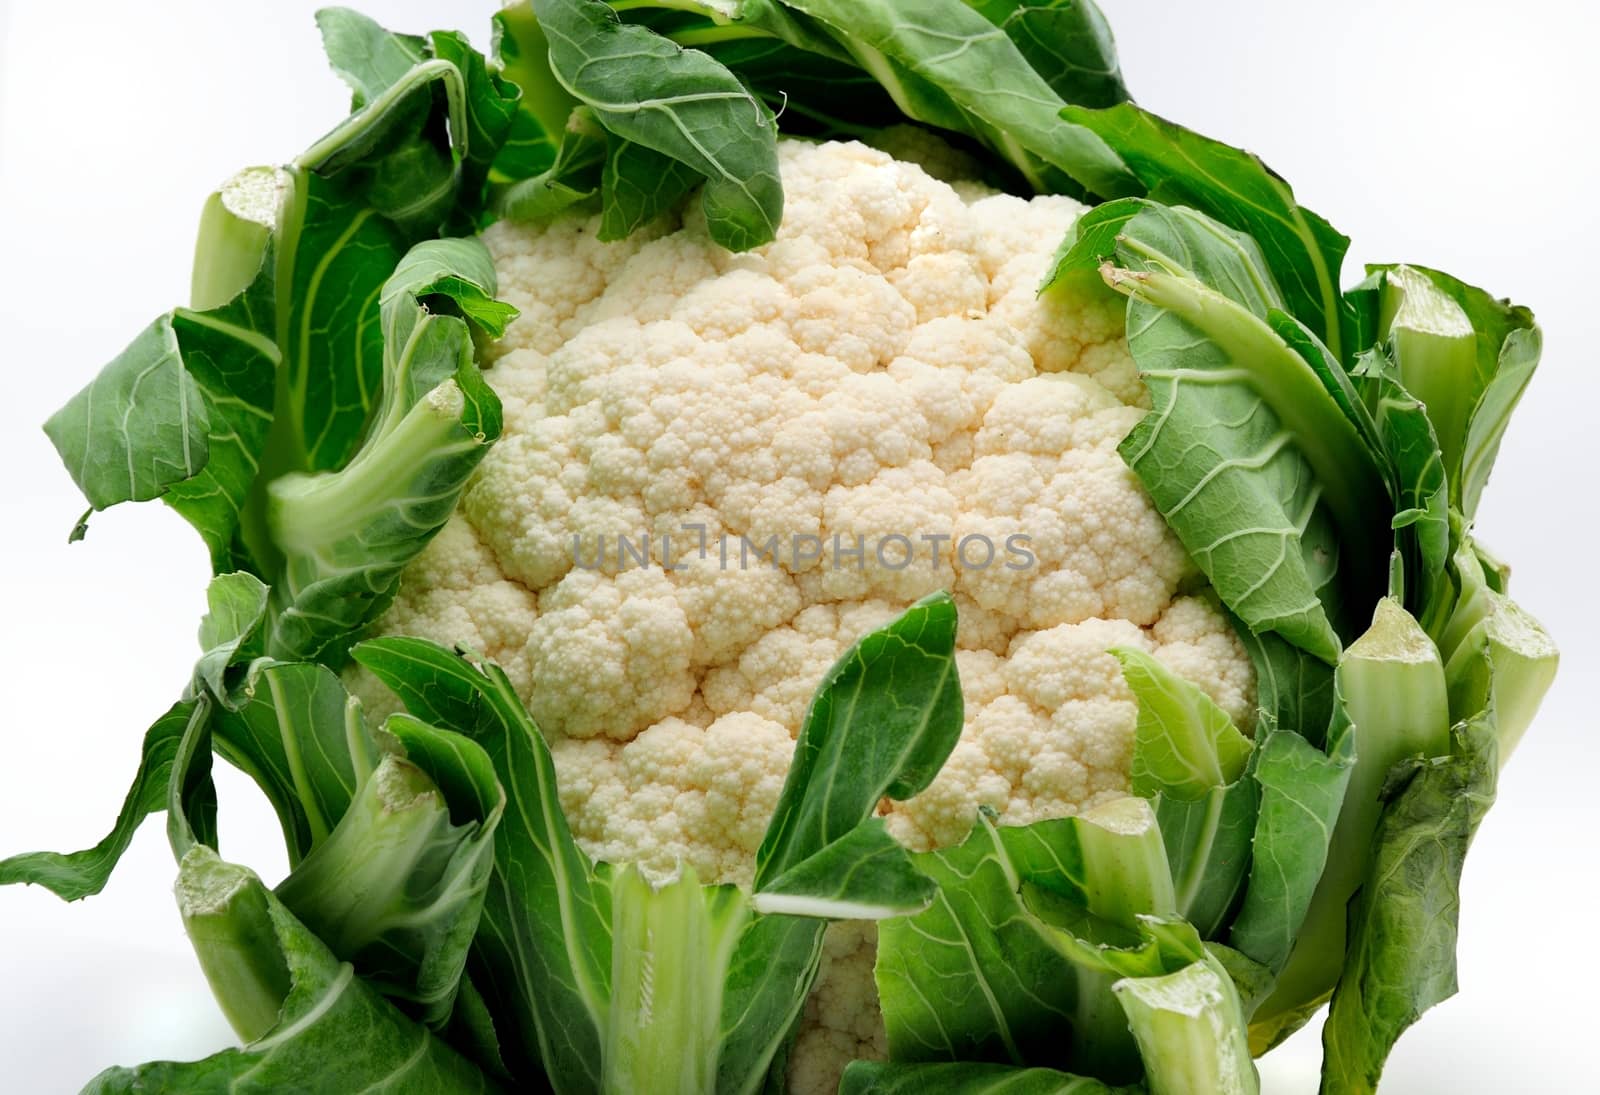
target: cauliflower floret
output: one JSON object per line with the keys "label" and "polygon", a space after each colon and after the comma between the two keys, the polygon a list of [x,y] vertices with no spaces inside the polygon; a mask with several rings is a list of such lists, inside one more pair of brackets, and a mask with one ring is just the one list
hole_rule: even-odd
{"label": "cauliflower floret", "polygon": [[791,1053],[788,1077],[790,1091],[805,1093],[836,1092],[844,1068],[855,1059],[883,1059],[887,1054],[887,1040],[872,973],[876,954],[876,931],[871,923],[841,922],[829,925],[824,936],[823,956],[816,982],[806,1002],[800,1031]]}
{"label": "cauliflower floret", "polygon": [[[537,616],[536,598],[525,586],[505,578],[495,558],[470,523],[459,514],[452,517],[408,569],[402,588],[373,635],[425,635],[463,646],[499,664],[520,695],[528,696],[533,690],[527,643]],[[352,670],[345,674],[347,683],[375,721],[400,708],[396,698],[370,674]]]}
{"label": "cauliflower floret", "polygon": [[[697,203],[622,242],[600,243],[597,218],[573,214],[541,228],[500,223],[484,232],[506,298],[521,310],[485,374],[506,403],[505,434],[484,460],[456,517],[410,570],[381,629],[466,644],[501,663],[551,742],[564,807],[580,845],[599,860],[635,862],[658,878],[688,863],[704,880],[748,882],[814,688],[849,644],[933,589],[951,589],[960,614],[957,661],[967,712],[961,742],[927,791],[881,809],[895,838],[919,850],[961,841],[982,805],[1012,824],[1071,814],[1126,793],[1136,707],[1108,646],[1144,648],[1199,686],[1246,729],[1255,690],[1249,659],[1224,618],[1195,588],[1194,567],[1115,450],[1147,406],[1113,301],[1078,290],[1035,291],[1059,241],[1083,208],[1065,197],[1017,198],[937,176],[861,144],[780,142],[786,210],[777,240],[750,253],[730,254],[710,242]],[[883,1032],[871,977],[875,934],[869,925],[833,926],[789,1069],[794,1091],[832,1091],[847,1060],[883,1053]],[[919,136],[914,157],[945,177],[963,175],[959,156],[930,151]]]}
{"label": "cauliflower floret", "polygon": [[690,704],[696,689],[691,667],[694,639],[685,611],[667,577],[659,570],[641,567],[611,577],[584,570],[573,571],[540,597],[539,613],[527,636],[528,663],[537,686],[531,690],[528,709],[538,723],[551,732],[580,739],[601,735],[628,741],[663,716],[678,713]]}
{"label": "cauliflower floret", "polygon": [[794,743],[787,728],[747,711],[722,715],[704,728],[682,718],[664,718],[625,744],[600,739],[580,740],[556,738],[553,747],[563,807],[573,825],[574,835],[594,858],[612,862],[634,862],[657,879],[673,874],[681,863],[692,867],[701,878],[749,884],[754,871],[754,857],[781,790]]}

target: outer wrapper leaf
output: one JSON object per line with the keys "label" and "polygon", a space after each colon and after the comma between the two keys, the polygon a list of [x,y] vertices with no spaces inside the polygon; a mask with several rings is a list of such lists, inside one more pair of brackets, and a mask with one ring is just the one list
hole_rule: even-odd
{"label": "outer wrapper leaf", "polygon": [[503,787],[515,788],[516,804],[496,830],[493,870],[472,965],[474,982],[482,989],[496,1017],[508,1066],[517,1075],[537,1075],[540,1068],[565,1092],[599,1091],[612,966],[610,888],[573,840],[557,796],[554,767],[546,744],[498,667],[475,668],[464,659],[426,640],[396,638],[369,641],[354,649],[356,659],[396,692],[416,717],[464,732],[486,750]]}
{"label": "outer wrapper leaf", "polygon": [[1043,188],[1037,163],[1050,166],[1091,193],[1114,198],[1135,192],[1136,185],[1121,161],[1094,132],[1077,125],[1061,125],[1058,113],[1064,104],[1055,90],[1027,61],[1007,33],[958,0],[929,0],[910,7],[873,0],[861,4],[845,0],[790,0],[788,5],[827,26],[861,66],[873,72],[908,116],[976,136],[1018,167],[1036,188]]}
{"label": "outer wrapper leaf", "polygon": [[899,1061],[989,1062],[1067,1068],[1114,1083],[1138,1078],[1142,1070],[1138,1050],[1112,986],[1123,977],[1160,977],[1204,957],[1199,937],[1191,926],[1172,918],[1175,902],[1160,833],[1147,803],[1131,797],[1092,815],[997,829],[986,816],[963,845],[919,855],[916,862],[939,886],[934,902],[925,912],[881,925],[876,973],[892,1059]]}
{"label": "outer wrapper leaf", "polygon": [[1250,775],[1228,785],[1213,787],[1199,800],[1186,800],[1160,794],[1152,800],[1172,869],[1177,911],[1207,939],[1216,936],[1225,926],[1247,878],[1261,794],[1257,781]]}
{"label": "outer wrapper leaf", "polygon": [[1041,75],[1066,102],[1091,107],[1107,107],[1130,98],[1122,78],[1109,25],[1095,3],[1078,0],[1053,0],[1044,4],[1029,0],[966,0],[1004,30],[1033,69]]}
{"label": "outer wrapper leaf", "polygon": [[411,249],[386,277],[379,293],[377,341],[382,350],[381,395],[367,397],[362,418],[366,432],[359,451],[336,472],[283,475],[267,485],[266,524],[278,559],[273,590],[273,626],[267,649],[274,657],[339,663],[353,637],[390,604],[402,572],[449,517],[471,473],[500,433],[500,402],[475,368],[470,324],[492,334],[501,331],[515,311],[494,299],[494,269],[482,244],[475,240],[428,240]]}
{"label": "outer wrapper leaf", "polygon": [[948,595],[938,593],[918,603],[891,624],[868,635],[848,651],[825,676],[809,708],[785,786],[757,856],[756,890],[859,826],[884,796],[905,799],[928,786],[956,743],[962,723],[961,693],[953,656],[957,611]]}
{"label": "outer wrapper leaf", "polygon": [[291,863],[296,864],[330,834],[341,818],[364,777],[378,760],[358,710],[335,674],[319,664],[263,662],[253,666],[234,707],[219,709],[213,722],[217,752],[256,780],[278,813]]}
{"label": "outer wrapper leaf", "polygon": [[1190,205],[1255,239],[1288,304],[1288,311],[1312,329],[1338,359],[1342,356],[1340,270],[1349,241],[1322,218],[1298,205],[1289,186],[1253,155],[1185,129],[1127,102],[1097,111],[1069,105],[1062,117],[1096,133],[1117,153],[1156,199],[1172,205]]}
{"label": "outer wrapper leaf", "polygon": [[[757,856],[756,901],[777,900],[779,910],[813,916],[870,916],[920,910],[930,897],[927,887],[872,816],[883,796],[905,798],[924,788],[957,743],[963,722],[960,689],[954,663],[956,612],[949,596],[937,593],[917,603],[891,623],[863,637],[844,654],[819,685],[808,711],[785,785]],[[820,959],[825,925],[822,920],[766,915],[750,924],[732,957],[723,1009],[724,1044],[718,1076],[719,1092],[757,1091],[792,1037]],[[874,863],[888,871],[860,872]]]}
{"label": "outer wrapper leaf", "polygon": [[405,746],[406,756],[386,755],[366,777],[335,828],[277,888],[277,895],[337,953],[353,961],[363,977],[435,1030],[448,1023],[480,917],[492,862],[492,837],[506,802],[484,750],[464,737],[396,715],[384,727]]}
{"label": "outer wrapper leaf", "polygon": [[212,971],[237,970],[244,961],[259,969],[279,967],[285,990],[276,1022],[245,1045],[193,1063],[158,1062],[131,1068],[113,1068],[99,1075],[84,1089],[92,1095],[202,1091],[257,1092],[361,1090],[488,1092],[497,1088],[477,1069],[386,1001],[336,957],[247,870],[222,863],[203,846],[186,856],[179,891],[188,919],[231,922],[202,951]]}
{"label": "outer wrapper leaf", "polygon": [[566,90],[593,109],[603,126],[620,137],[686,165],[706,180],[702,199],[711,237],[731,250],[744,250],[769,242],[776,234],[783,201],[776,160],[776,128],[770,111],[721,64],[699,51],[685,51],[647,28],[622,24],[600,0],[534,0],[533,7],[550,45],[550,66]]}
{"label": "outer wrapper leaf", "polygon": [[[1044,925],[1021,909],[1020,882],[994,827],[985,820],[960,847],[928,854],[921,866],[941,887],[933,907],[916,917],[884,924],[880,929],[876,979],[887,1026],[891,1057],[903,1061],[983,1061],[1013,1063],[1065,1064],[1070,1058],[1069,1045],[1062,1032],[1071,1029],[1077,994],[1076,978],[1049,942]],[[919,987],[930,978],[945,991],[931,999]]]}
{"label": "outer wrapper leaf", "polygon": [[[1387,492],[1374,456],[1347,412],[1354,398],[1333,383],[1339,368],[1324,352],[1301,354],[1315,340],[1296,324],[1273,326],[1282,297],[1254,242],[1201,213],[1147,202],[1115,235],[1116,263],[1101,267],[1108,284],[1129,296],[1129,345],[1152,397],[1152,409],[1118,448],[1224,602],[1254,633],[1272,631],[1330,663],[1337,657],[1352,605],[1376,589],[1377,570],[1388,553]],[[1054,278],[1083,269],[1110,241],[1106,236],[1130,207],[1124,205],[1093,223],[1057,260]]]}
{"label": "outer wrapper leaf", "polygon": [[[76,900],[101,892],[144,818],[165,808],[177,749],[197,708],[192,700],[175,704],[147,730],[142,744],[140,765],[111,832],[93,847],[70,853],[44,852],[23,853],[0,860],[0,885],[19,883],[42,885],[66,901]],[[191,774],[186,794],[192,815],[199,819],[215,811],[215,794],[207,770]],[[210,837],[215,840],[214,821],[210,823]]]}
{"label": "outer wrapper leaf", "polygon": [[1323,1033],[1324,1058],[1322,1091],[1328,1095],[1374,1092],[1394,1041],[1428,1008],[1456,993],[1456,953],[1459,908],[1459,882],[1466,853],[1479,822],[1494,800],[1498,766],[1492,713],[1487,712],[1456,730],[1454,751],[1447,757],[1414,763],[1396,771],[1375,841],[1374,859],[1365,884],[1350,906],[1348,954]]}
{"label": "outer wrapper leaf", "polygon": [[1272,731],[1260,744],[1254,777],[1262,787],[1250,876],[1242,907],[1230,927],[1229,945],[1276,971],[1287,959],[1321,875],[1353,762],[1353,743],[1346,723],[1330,734],[1329,750],[1324,752],[1289,730]]}
{"label": "outer wrapper leaf", "polygon": [[1243,773],[1252,745],[1233,725],[1231,719],[1202,691],[1170,671],[1155,658],[1135,648],[1117,648],[1112,651],[1121,662],[1123,674],[1139,705],[1131,778],[1133,793],[1149,799],[1158,793],[1189,800],[1203,798],[1215,788],[1231,784]]}
{"label": "outer wrapper leaf", "polygon": [[145,500],[159,496],[172,484],[194,476],[208,458],[208,418],[198,385],[184,368],[170,315],[154,322],[46,424],[45,429],[93,508],[102,509],[117,502]]}

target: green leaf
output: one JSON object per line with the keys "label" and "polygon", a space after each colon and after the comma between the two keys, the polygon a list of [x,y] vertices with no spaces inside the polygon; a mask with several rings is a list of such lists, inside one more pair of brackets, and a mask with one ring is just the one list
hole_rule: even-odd
{"label": "green leaf", "polygon": [[602,218],[597,238],[607,242],[622,239],[677,207],[700,180],[700,176],[679,161],[603,130],[587,107],[577,107],[569,120],[555,161],[542,172],[503,188],[496,205],[503,217],[524,222],[544,222],[599,195]]}
{"label": "green leaf", "polygon": [[[238,540],[242,515],[250,503],[251,487],[270,433],[275,374],[282,356],[274,341],[277,291],[272,274],[276,258],[270,250],[258,257],[259,269],[251,282],[230,301],[204,312],[178,308],[171,316],[186,370],[200,390],[208,421],[207,460],[194,476],[171,485],[162,498],[195,527],[207,543],[215,570],[233,569],[246,561]],[[209,247],[203,237],[198,249]]]}
{"label": "green leaf", "polygon": [[367,16],[347,8],[330,7],[319,10],[315,15],[330,66],[352,90],[352,111],[357,111],[401,79],[424,58],[424,41],[420,37],[389,32]]}
{"label": "green leaf", "polygon": [[1100,281],[1099,270],[1103,263],[1116,257],[1120,238],[1127,224],[1147,208],[1148,202],[1138,198],[1122,198],[1097,205],[1086,212],[1073,223],[1058,250],[1050,268],[1038,287],[1041,295],[1069,278],[1092,274],[1094,284]]}
{"label": "green leaf", "polygon": [[549,43],[530,4],[506,6],[492,16],[492,53],[500,65],[501,75],[521,92],[507,136],[492,165],[492,179],[513,182],[535,176],[555,162],[570,115],[577,101],[563,88],[551,70],[548,57]]}
{"label": "green leaf", "polygon": [[711,238],[730,250],[743,251],[774,239],[783,208],[776,156],[776,129],[771,112],[722,65],[701,51],[685,50],[645,27],[623,24],[601,0],[533,0],[533,9],[549,42],[550,66],[563,87],[593,110],[603,127],[620,137],[680,162],[705,179],[702,201]]}
{"label": "green leaf", "polygon": [[[837,139],[875,139],[884,127],[907,123],[907,118],[873,74],[856,66],[828,32],[804,16],[788,12],[776,3],[742,6],[741,17],[724,27],[709,19],[704,26],[660,29],[681,44],[701,49],[728,67],[782,117],[784,132]],[[784,20],[772,30],[784,38],[735,36],[751,23],[746,13],[783,12]]]}
{"label": "green leaf", "polygon": [[1278,293],[1252,241],[1197,213],[1150,204],[1124,226],[1118,245],[1119,266],[1105,268],[1109,284],[1129,295],[1129,346],[1151,393],[1153,409],[1125,438],[1119,449],[1222,599],[1254,632],[1273,631],[1331,664],[1340,652],[1338,622],[1373,584],[1379,560],[1387,555],[1386,488],[1360,436],[1315,372],[1266,322]]}
{"label": "green leaf", "polygon": [[331,64],[353,90],[353,114],[299,157],[298,164],[335,180],[408,233],[408,242],[443,229],[470,230],[478,226],[488,172],[511,128],[519,100],[517,89],[489,71],[483,59],[457,32],[437,31],[424,38],[390,33],[366,17],[345,9],[328,9],[318,14]]}
{"label": "green leaf", "polygon": [[944,1095],[1144,1095],[1141,1087],[1111,1087],[1099,1081],[1045,1068],[1019,1068],[1003,1065],[970,1063],[926,1064],[887,1063],[859,1060],[847,1065],[838,1095],[919,1095],[936,1091]]}
{"label": "green leaf", "polygon": [[1238,951],[1219,943],[1209,941],[1204,944],[1205,952],[1229,978],[1233,983],[1246,1019],[1250,1017],[1272,987],[1274,976],[1271,970]]}
{"label": "green leaf", "polygon": [[1123,159],[1142,184],[1167,205],[1188,205],[1253,238],[1285,299],[1288,312],[1307,325],[1326,344],[1336,359],[1343,359],[1339,273],[1349,241],[1320,217],[1298,205],[1289,186],[1252,154],[1202,136],[1127,102],[1099,110],[1070,105],[1062,112],[1065,120],[1094,132]]}
{"label": "green leaf", "polygon": [[[166,808],[169,782],[180,742],[199,705],[190,700],[175,704],[150,727],[143,740],[139,767],[111,832],[93,847],[72,853],[38,852],[18,854],[0,861],[0,885],[21,883],[42,885],[66,901],[76,900],[101,892],[144,818]],[[209,798],[212,812],[216,804],[207,771],[197,775],[185,792],[197,817],[204,811],[203,798]]]}
{"label": "green leaf", "polygon": [[494,271],[481,242],[466,240],[434,240],[417,245],[393,271],[380,292],[383,354],[382,392],[360,451],[339,472],[285,475],[270,483],[267,519],[273,540],[285,559],[274,592],[275,619],[267,651],[279,658],[313,658],[338,663],[347,644],[391,602],[402,572],[449,517],[468,478],[501,430],[500,405],[475,367],[469,321],[490,332],[501,329],[513,311],[494,300]]}
{"label": "green leaf", "polygon": [[919,865],[940,887],[932,907],[917,916],[880,925],[876,978],[892,1059],[899,1061],[984,1061],[1065,1065],[1071,1059],[1065,1033],[1073,1027],[1078,986],[1069,966],[1049,940],[1047,928],[1023,908],[1019,894],[1021,880],[995,827],[983,818],[963,845],[919,856]]}
{"label": "green leaf", "polygon": [[1318,747],[1323,747],[1334,712],[1334,670],[1328,663],[1292,645],[1273,633],[1255,634],[1230,614],[1237,634],[1250,657],[1256,681],[1258,705],[1255,739],[1263,740],[1271,730],[1281,727],[1291,729]]}
{"label": "green leaf", "polygon": [[1050,165],[1094,194],[1111,199],[1135,192],[1136,184],[1121,161],[1093,132],[1081,126],[1060,124],[1063,100],[1002,29],[959,0],[935,0],[910,7],[873,0],[790,0],[787,6],[812,17],[830,29],[859,65],[873,74],[911,118],[972,134],[1013,164],[1041,188],[1036,162]]}
{"label": "green leaf", "polygon": [[545,222],[572,207],[593,198],[599,191],[601,174],[607,158],[606,134],[585,106],[574,110],[560,134],[554,157],[543,169],[502,188],[495,199],[497,214],[508,220],[529,223]]}
{"label": "green leaf", "polygon": [[1511,330],[1505,337],[1497,362],[1496,372],[1479,397],[1468,426],[1459,477],[1462,512],[1469,517],[1475,514],[1482,491],[1486,485],[1511,415],[1532,377],[1542,351],[1542,335],[1538,327]]}
{"label": "green leaf", "polygon": [[[891,623],[861,638],[826,674],[811,702],[779,801],[758,853],[755,886],[758,908],[807,916],[872,916],[927,904],[927,885],[872,817],[882,797],[906,798],[926,787],[958,740],[963,722],[960,687],[954,664],[956,611],[948,595],[938,593],[920,601]],[[823,921],[773,915],[759,917],[745,932],[730,962],[722,1025],[725,1042],[717,1088],[726,1091],[754,1091],[793,1030],[816,971],[822,944]],[[881,877],[858,872],[873,863],[888,869]]]}
{"label": "green leaf", "polygon": [[1233,726],[1231,719],[1200,689],[1181,678],[1151,656],[1135,648],[1121,647],[1109,651],[1120,661],[1123,675],[1138,704],[1131,779],[1132,792],[1148,798],[1160,793],[1178,799],[1198,800],[1214,789],[1234,782],[1243,772],[1251,750],[1251,742]]}
{"label": "green leaf", "polygon": [[873,813],[882,797],[905,800],[928,786],[959,739],[963,718],[962,698],[954,661],[956,609],[948,594],[938,593],[923,599],[891,623],[863,637],[828,671],[806,714],[793,761],[757,857],[756,890],[849,833]]}
{"label": "green leaf", "polygon": [[823,951],[824,923],[814,918],[783,915],[756,916],[747,926],[725,970],[720,1031],[722,1041],[716,1091],[749,1095],[770,1090],[769,1075],[782,1074],[779,1066],[795,1034],[805,1001],[815,981]]}
{"label": "green leaf", "polygon": [[1039,73],[1065,102],[1088,107],[1106,107],[1130,99],[1120,71],[1110,27],[1093,0],[965,0],[971,6],[1004,30],[1032,69]]}
{"label": "green leaf", "polygon": [[1459,882],[1466,853],[1478,823],[1495,799],[1497,763],[1492,712],[1457,727],[1451,755],[1406,764],[1391,779],[1373,847],[1372,862],[1349,913],[1349,948],[1323,1033],[1324,1057],[1322,1091],[1327,1095],[1373,1092],[1393,1044],[1424,1010],[1454,994],[1457,988],[1455,954],[1459,908]]}
{"label": "green leaf", "polygon": [[1170,874],[1156,820],[1144,800],[1129,797],[1087,815],[1015,828],[996,828],[985,815],[963,845],[915,856],[916,864],[939,885],[933,905],[918,915],[882,923],[876,976],[893,1061],[978,1061],[1071,1068],[1115,1083],[1138,1077],[1138,1051],[1110,986],[1121,977],[1169,973],[1203,954],[1193,929],[1171,918],[1175,905]]}
{"label": "green leaf", "polygon": [[477,1064],[489,1075],[501,1081],[512,1079],[505,1062],[494,1018],[485,999],[469,976],[464,976],[461,980],[449,1028],[442,1035],[455,1048]]}
{"label": "green leaf", "polygon": [[611,890],[574,841],[558,798],[554,766],[547,746],[502,671],[490,664],[477,667],[440,646],[421,639],[385,637],[355,646],[352,656],[394,691],[417,718],[467,734],[487,751],[501,785],[515,790],[515,803],[495,832],[494,865],[472,964],[473,976],[501,1026],[502,1045],[514,1075],[542,1067],[562,1092],[599,1091],[613,960]]}
{"label": "green leaf", "polygon": [[118,502],[156,498],[172,485],[197,474],[208,457],[208,417],[199,386],[185,369],[170,314],[155,321],[45,424],[45,431],[93,508],[102,509]]}
{"label": "green leaf", "polygon": [[[515,307],[494,298],[498,278],[489,252],[479,241],[457,238],[427,240],[408,250],[384,285],[379,300],[386,340],[398,340],[415,327],[417,302],[425,303],[429,312],[442,312],[463,317],[492,338],[499,338],[517,314]],[[420,399],[432,383],[417,384],[414,375],[406,400]]]}
{"label": "green leaf", "polygon": [[1347,724],[1337,724],[1330,733],[1327,753],[1291,730],[1272,730],[1258,743],[1254,777],[1261,789],[1249,879],[1242,904],[1228,932],[1229,945],[1273,970],[1281,969],[1288,957],[1321,876],[1354,759],[1354,748]]}
{"label": "green leaf", "polygon": [[1223,930],[1247,877],[1260,798],[1259,785],[1248,776],[1226,786],[1213,786],[1200,800],[1185,800],[1160,794],[1152,799],[1173,877],[1177,913],[1192,923],[1204,939],[1213,937]]}
{"label": "green leaf", "polygon": [[295,178],[294,199],[284,233],[295,238],[281,290],[287,314],[278,340],[284,348],[286,365],[274,414],[274,442],[293,451],[273,456],[283,470],[326,470],[345,464],[358,445],[371,408],[381,392],[384,348],[378,309],[378,294],[406,250],[399,232],[372,209],[350,199],[315,172],[302,172]]}
{"label": "green leaf", "polygon": [[193,691],[207,690],[220,701],[227,702],[233,694],[235,669],[263,653],[262,629],[267,615],[269,589],[253,574],[237,572],[215,576],[207,587],[208,613],[201,619],[199,641],[202,653],[195,666]]}
{"label": "green leaf", "polygon": [[250,871],[221,861],[203,845],[185,855],[178,889],[180,908],[206,974],[221,1000],[248,995],[253,1007],[229,1015],[244,1024],[246,1044],[193,1063],[160,1062],[102,1072],[84,1090],[92,1095],[168,1091],[279,1092],[293,1090],[489,1092],[493,1083],[441,1041],[386,1002],[277,901]]}
{"label": "green leaf", "polygon": [[753,897],[753,907],[760,913],[844,919],[877,919],[914,914],[927,907],[933,897],[934,884],[914,866],[910,853],[890,836],[880,818],[871,818],[767,883]]}
{"label": "green leaf", "polygon": [[1449,491],[1441,452],[1424,404],[1405,389],[1383,349],[1376,347],[1361,354],[1351,379],[1371,412],[1376,442],[1385,454],[1392,478],[1391,492],[1396,512],[1397,537],[1407,554],[1407,581],[1417,594],[1406,596],[1409,604],[1417,614],[1436,596],[1450,552]]}
{"label": "green leaf", "polygon": [[219,754],[253,778],[278,813],[291,865],[297,864],[333,831],[362,783],[379,759],[357,704],[334,673],[319,664],[260,661],[252,665],[231,706],[219,706],[214,715],[215,748]]}
{"label": "green leaf", "polygon": [[598,237],[603,242],[620,240],[675,209],[698,181],[693,172],[681,162],[639,144],[608,134],[605,160],[601,176],[602,216]]}
{"label": "green leaf", "polygon": [[517,87],[490,70],[482,54],[473,49],[463,34],[453,31],[434,31],[427,37],[432,56],[456,68],[463,82],[464,119],[459,122],[453,113],[451,124],[460,130],[451,132],[459,173],[456,189],[457,210],[445,225],[449,233],[475,231],[487,223],[485,195],[492,168],[518,116],[520,97]]}
{"label": "green leaf", "polygon": [[492,835],[504,809],[504,797],[484,750],[461,736],[397,715],[384,725],[406,751],[384,755],[364,779],[331,834],[314,848],[276,889],[277,896],[337,954],[353,962],[365,978],[391,998],[405,1000],[416,1017],[437,1030],[449,1019],[481,912],[492,863]]}

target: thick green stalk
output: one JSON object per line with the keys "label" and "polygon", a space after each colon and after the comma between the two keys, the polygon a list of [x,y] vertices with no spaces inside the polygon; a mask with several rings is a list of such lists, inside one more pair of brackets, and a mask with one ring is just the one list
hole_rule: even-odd
{"label": "thick green stalk", "polygon": [[454,849],[448,807],[430,778],[406,759],[387,754],[351,800],[350,806],[331,833],[311,851],[277,889],[278,897],[324,940],[335,953],[348,958],[376,939],[407,906],[407,888],[418,872],[418,863],[436,848],[447,854]]}
{"label": "thick green stalk", "polygon": [[632,1095],[639,1092],[687,1093],[715,1091],[721,1043],[722,996],[730,960],[750,913],[746,896],[734,886],[702,886],[688,867],[673,881],[657,889],[632,866],[616,876],[612,891],[612,989],[603,1050],[602,1090],[610,1095]]}
{"label": "thick green stalk", "polygon": [[1327,862],[1290,957],[1260,1015],[1266,1017],[1323,995],[1333,986],[1344,959],[1347,903],[1366,877],[1374,833],[1382,810],[1381,793],[1390,768],[1408,756],[1441,756],[1449,751],[1451,723],[1444,668],[1437,648],[1414,618],[1393,598],[1380,600],[1370,629],[1347,649],[1336,670],[1336,689],[1354,730],[1356,757],[1329,848]]}
{"label": "thick green stalk", "polygon": [[269,913],[267,893],[250,870],[222,861],[211,848],[199,843],[183,856],[176,893],[182,918],[200,964],[218,1004],[239,1037],[247,1044],[262,1037],[279,1022],[280,1011],[291,987],[291,978]]}
{"label": "thick green stalk", "polygon": [[1488,603],[1486,611],[1462,637],[1444,666],[1451,708],[1457,718],[1472,718],[1488,704],[1492,706],[1500,766],[1504,765],[1526,731],[1555,676],[1559,661],[1558,649],[1540,622],[1505,595],[1485,589],[1481,595]]}
{"label": "thick green stalk", "polygon": [[1148,800],[1131,796],[1106,802],[1079,815],[1087,824],[1077,826],[1083,858],[1086,907],[1091,914],[1132,929],[1141,916],[1171,917],[1177,915],[1177,903],[1166,850],[1155,814]]}
{"label": "thick green stalk", "polygon": [[293,182],[288,172],[280,168],[260,166],[241,170],[208,198],[202,212],[191,279],[190,307],[199,312],[224,306],[246,288],[257,275],[278,222],[280,208]]}
{"label": "thick green stalk", "polygon": [[1259,1081],[1249,1053],[1242,1007],[1230,978],[1215,960],[1208,957],[1166,976],[1122,979],[1113,986],[1146,1065],[1145,1085],[1150,1095],[1254,1095],[1259,1089]]}
{"label": "thick green stalk", "polygon": [[441,450],[453,445],[471,446],[478,443],[459,437],[464,398],[456,382],[446,380],[417,403],[391,431],[363,449],[347,467],[337,472],[287,475],[271,483],[269,519],[276,542],[290,556],[314,556],[359,533],[372,522],[375,515],[393,506],[397,490],[403,490],[440,460]]}
{"label": "thick green stalk", "polygon": [[1477,379],[1477,335],[1464,310],[1425,276],[1403,265],[1387,272],[1381,305],[1380,328],[1386,330],[1403,386],[1424,405],[1439,442],[1453,501],[1461,504],[1460,474],[1468,424],[1483,385]]}

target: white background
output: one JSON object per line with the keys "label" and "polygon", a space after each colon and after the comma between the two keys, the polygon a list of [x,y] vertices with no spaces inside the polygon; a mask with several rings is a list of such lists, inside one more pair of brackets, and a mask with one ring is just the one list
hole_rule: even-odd
{"label": "white background", "polygon": [[[1564,649],[1564,672],[1509,770],[1468,863],[1461,936],[1461,996],[1432,1012],[1399,1045],[1384,1093],[1600,1090],[1592,1008],[1600,966],[1591,938],[1597,905],[1595,675],[1600,662],[1595,510],[1600,350],[1600,160],[1595,151],[1600,19],[1592,5],[1541,0],[1505,3],[1102,0],[1119,37],[1128,83],[1145,106],[1258,153],[1295,183],[1299,197],[1355,239],[1347,282],[1364,261],[1410,260],[1433,265],[1536,308],[1546,332],[1545,362],[1508,436],[1478,521],[1484,540],[1516,566],[1514,594],[1546,622]],[[148,321],[185,297],[195,218],[206,193],[241,165],[288,160],[345,111],[346,93],[322,64],[309,2],[0,2],[0,599],[0,852],[85,846],[101,838],[134,770],[141,731],[175,696],[191,660],[207,565],[197,537],[161,505],[128,506],[97,516],[85,543],[64,543],[82,502],[37,426]],[[0,1088],[23,1093],[72,1091],[105,1064],[206,1054],[231,1040],[189,953],[170,895],[173,868],[159,818],[151,820],[103,895],[68,907],[39,888],[0,890]],[[231,771],[220,772],[224,851],[275,881],[284,868],[274,822],[251,788]],[[490,2],[356,1],[397,30],[456,25],[485,45]],[[1311,1093],[1318,1050],[1313,1030],[1262,1062],[1268,1093]]]}

